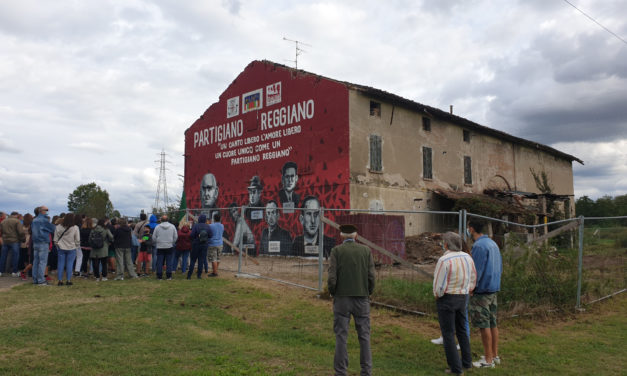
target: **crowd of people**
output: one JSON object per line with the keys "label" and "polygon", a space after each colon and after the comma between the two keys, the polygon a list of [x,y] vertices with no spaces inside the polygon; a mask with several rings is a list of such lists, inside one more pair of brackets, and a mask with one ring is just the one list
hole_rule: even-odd
{"label": "crowd of people", "polygon": [[[49,273],[56,269],[57,285],[72,286],[72,276],[106,281],[109,272],[116,272],[116,280],[149,276],[153,270],[157,279],[171,278],[180,263],[182,272],[189,280],[196,269],[197,278],[202,278],[203,269],[209,277],[217,277],[224,231],[219,212],[212,213],[212,219],[200,214],[196,222],[183,220],[176,224],[171,222],[165,214],[161,217],[141,215],[136,224],[125,219],[91,218],[73,213],[61,214],[50,219],[46,205],[34,209],[34,215],[12,212],[8,217],[0,211],[0,226],[2,245],[0,257],[0,272],[5,272],[7,261],[11,257],[11,276],[27,280],[29,273],[35,285],[50,286]],[[443,254],[435,268],[433,287],[442,337],[431,342],[443,345],[448,366],[447,373],[460,374],[473,367],[492,368],[501,362],[498,352],[497,301],[502,271],[501,255],[497,244],[483,233],[486,224],[480,221],[470,221],[467,234],[473,241],[472,250],[468,250],[465,241],[455,232],[444,233],[442,244]],[[339,230],[343,242],[331,250],[328,273],[328,291],[333,296],[334,330],[336,337],[334,368],[336,375],[345,375],[348,365],[346,342],[350,317],[354,318],[359,340],[361,375],[371,375],[372,361],[370,346],[370,311],[369,296],[374,292],[375,276],[372,253],[368,247],[355,243],[358,229],[353,225],[342,225]],[[469,321],[480,331],[484,354],[479,361],[471,362]]]}
{"label": "crowd of people", "polygon": [[[224,230],[219,213],[215,212],[211,220],[202,214],[197,221],[183,219],[178,222],[172,221],[164,214],[159,220],[156,215],[141,214],[138,221],[131,221],[124,218],[93,218],[76,213],[64,213],[50,218],[47,205],[34,208],[34,214],[13,212],[8,215],[0,211],[0,277],[9,269],[12,277],[24,280],[32,279],[33,284],[40,286],[55,284],[59,286],[73,286],[72,278],[78,277],[100,281],[107,281],[110,273],[115,273],[115,279],[147,277],[154,273],[157,279],[168,279],[172,279],[172,274],[179,270],[190,280],[197,262],[196,272],[197,278],[201,279],[204,271],[210,277],[217,277],[219,264],[223,246],[222,239]],[[56,280],[50,276],[56,274]]]}

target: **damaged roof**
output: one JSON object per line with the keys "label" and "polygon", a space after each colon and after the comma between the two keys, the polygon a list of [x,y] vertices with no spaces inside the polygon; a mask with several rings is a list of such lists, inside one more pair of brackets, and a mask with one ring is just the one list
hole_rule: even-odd
{"label": "damaged roof", "polygon": [[576,161],[583,165],[585,163],[575,156],[565,153],[546,145],[518,137],[509,134],[474,122],[467,119],[436,108],[419,103],[385,91],[371,87],[333,79],[302,70],[293,68],[267,60],[263,60],[262,63],[269,64],[302,74],[307,74],[333,81],[346,85],[350,89],[360,92],[367,96],[415,111],[426,115],[432,118],[449,122],[460,126],[472,131],[483,134],[542,151],[569,161]]}

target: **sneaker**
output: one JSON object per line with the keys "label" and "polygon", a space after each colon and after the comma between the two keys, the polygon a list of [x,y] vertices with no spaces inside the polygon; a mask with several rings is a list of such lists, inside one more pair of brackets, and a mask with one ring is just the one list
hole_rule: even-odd
{"label": "sneaker", "polygon": [[74,284],[70,281],[68,281],[67,283],[66,281],[66,286],[71,286]]}
{"label": "sneaker", "polygon": [[[493,358],[493,363],[496,365],[500,365],[501,361],[499,356],[497,356]],[[485,363],[485,355],[482,355],[479,361]]]}
{"label": "sneaker", "polygon": [[0,277],[2,277],[3,273],[0,272]]}
{"label": "sneaker", "polygon": [[172,280],[172,277],[168,277],[170,278],[167,278],[167,280]]}
{"label": "sneaker", "polygon": [[21,272],[20,275],[21,280],[26,281],[27,279],[26,275],[24,274],[26,273]]}
{"label": "sneaker", "polygon": [[477,368],[493,368],[495,367],[494,362],[490,363],[486,363],[486,362],[479,360],[481,361],[473,362],[473,366]]}
{"label": "sneaker", "polygon": [[36,285],[41,286],[47,286],[51,285],[47,282],[43,282],[45,283],[39,283]]}
{"label": "sneaker", "polygon": [[12,273],[12,277],[20,277],[20,274],[16,272],[17,273]]}
{"label": "sneaker", "polygon": [[124,280],[124,277],[117,277],[113,280]]}
{"label": "sneaker", "polygon": [[108,278],[107,277],[103,277],[102,276],[101,281],[108,281]]}
{"label": "sneaker", "polygon": [[46,275],[45,278],[46,281],[50,281],[53,279],[51,278],[50,277]]}
{"label": "sneaker", "polygon": [[57,285],[59,286],[63,286],[64,282],[63,284],[63,281],[58,281]]}
{"label": "sneaker", "polygon": [[431,342],[432,343],[436,345],[443,345],[443,337],[440,337],[436,339],[432,339]]}
{"label": "sneaker", "polygon": [[210,277],[218,277],[218,274],[212,273],[207,275]]}

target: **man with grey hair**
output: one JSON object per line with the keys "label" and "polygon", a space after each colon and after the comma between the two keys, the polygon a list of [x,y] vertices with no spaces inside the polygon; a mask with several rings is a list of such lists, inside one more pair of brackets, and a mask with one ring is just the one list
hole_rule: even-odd
{"label": "man with grey hair", "polygon": [[336,341],[334,363],[335,375],[346,375],[348,364],[347,341],[350,317],[353,316],[360,346],[360,357],[361,375],[372,375],[372,360],[370,346],[370,311],[369,296],[373,293],[375,285],[375,271],[373,257],[371,251],[367,246],[356,243],[357,229],[354,225],[341,225],[340,230],[343,243],[331,250],[328,273],[328,291],[333,296],[334,330]]}
{"label": "man with grey hair", "polygon": [[[435,297],[445,353],[449,368],[447,372],[455,374],[463,374],[463,368],[468,369],[472,368],[472,358],[469,338],[466,328],[466,307],[468,295],[475,287],[477,276],[473,260],[471,256],[462,251],[462,241],[460,236],[453,232],[448,232],[443,235],[442,246],[444,253],[439,259],[436,265],[433,283],[433,293]],[[455,336],[457,336],[462,355],[461,362],[455,344]]]}

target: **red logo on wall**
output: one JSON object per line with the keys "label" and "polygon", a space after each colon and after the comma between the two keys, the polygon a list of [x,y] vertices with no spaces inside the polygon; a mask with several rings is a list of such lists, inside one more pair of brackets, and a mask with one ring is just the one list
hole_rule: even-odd
{"label": "red logo on wall", "polygon": [[281,102],[281,82],[277,82],[266,87],[266,106],[269,106]]}

